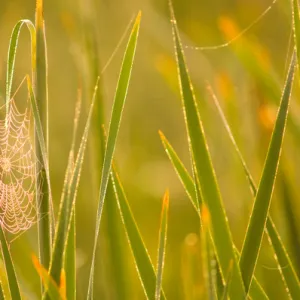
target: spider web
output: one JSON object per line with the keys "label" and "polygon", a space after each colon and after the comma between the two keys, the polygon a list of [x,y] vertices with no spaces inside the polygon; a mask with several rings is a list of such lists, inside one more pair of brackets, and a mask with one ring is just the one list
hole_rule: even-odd
{"label": "spider web", "polygon": [[0,225],[11,233],[15,234],[28,229],[36,222],[37,216],[35,196],[38,185],[36,181],[36,171],[39,165],[31,140],[30,127],[30,114],[27,108],[24,113],[20,113],[17,108],[14,100],[11,100],[9,112],[4,119],[0,120]]}

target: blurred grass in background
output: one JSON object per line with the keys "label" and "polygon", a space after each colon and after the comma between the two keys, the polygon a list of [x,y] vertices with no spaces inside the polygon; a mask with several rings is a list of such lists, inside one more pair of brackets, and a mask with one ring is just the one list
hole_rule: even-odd
{"label": "blurred grass in background", "polygon": [[[199,220],[171,166],[161,144],[158,133],[159,128],[163,131],[188,167],[189,163],[188,146],[180,103],[168,8],[166,1],[150,0],[136,1],[96,0],[56,1],[45,1],[44,13],[48,48],[49,78],[49,111],[50,145],[49,152],[54,204],[57,212],[72,135],[72,127],[78,87],[83,88],[84,119],[90,102],[92,87],[129,23],[138,10],[143,10],[143,19],[128,97],[116,150],[115,159],[130,204],[153,261],[156,260],[162,196],[167,186],[170,190],[169,230],[163,284],[169,299],[189,299],[191,290],[181,278],[191,268],[199,269],[200,257]],[[286,62],[291,34],[291,12],[290,1],[277,1],[267,15],[229,46],[213,50],[197,50],[193,48],[219,45],[235,37],[264,11],[272,3],[266,0],[246,1],[231,0],[195,1],[174,1],[174,6],[183,42],[188,47],[185,51],[196,94],[201,94],[206,101],[199,102],[213,162],[225,204],[235,244],[241,248],[252,203],[252,197],[242,168],[219,118],[206,88],[207,81],[212,85],[217,94],[238,143],[256,181],[259,180],[278,105],[273,99],[279,100],[287,68]],[[298,99],[294,96],[292,101],[281,165],[271,209],[271,213],[295,265],[296,270],[300,271],[300,254],[296,251],[300,245],[299,226],[296,221],[299,217],[298,190],[300,157],[298,153],[299,145],[299,116],[297,108]],[[99,162],[92,148],[93,142],[91,137],[77,201],[77,294],[80,299],[86,294],[94,232],[99,181]],[[95,281],[95,294],[104,299],[115,299],[115,283],[112,253],[123,252],[125,266],[122,272],[127,292],[131,299],[141,299],[143,294],[125,236],[117,245],[113,244],[111,236],[107,234],[109,221],[105,216],[105,206],[97,259]],[[0,46],[0,96],[4,99],[7,46],[12,28],[17,21],[23,18],[34,19],[35,1],[1,0],[0,19],[0,33],[2,42]],[[11,249],[22,286],[27,290],[30,300],[39,288],[39,279],[31,262],[31,252],[37,253],[36,226],[11,243]],[[257,268],[257,273],[271,299],[284,299],[284,288],[270,245],[264,241]],[[122,42],[119,51],[101,78],[100,89],[103,100],[106,121],[109,115],[125,46]],[[17,57],[14,91],[30,68],[30,45],[27,34],[22,32]],[[201,295],[201,278],[196,275],[192,280],[195,295]],[[16,95],[17,103],[23,104],[27,94],[25,86]],[[294,90],[299,95],[298,77]],[[275,281],[277,290],[273,289]]]}

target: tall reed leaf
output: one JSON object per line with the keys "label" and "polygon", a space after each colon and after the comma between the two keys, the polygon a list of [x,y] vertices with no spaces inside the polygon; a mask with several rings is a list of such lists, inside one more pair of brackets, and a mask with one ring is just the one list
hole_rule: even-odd
{"label": "tall reed leaf", "polygon": [[[195,204],[197,201],[195,190],[195,186],[194,182],[192,178],[184,166],[182,162],[172,146],[162,132],[160,132],[160,136],[165,150],[171,162],[173,167],[187,194],[197,213],[200,214],[199,210]],[[254,280],[250,290],[250,296],[254,299],[268,299],[266,294],[254,276]],[[237,255],[240,256],[240,254],[236,251]],[[223,277],[222,281],[226,280]]]}
{"label": "tall reed leaf", "polygon": [[2,226],[0,226],[0,237],[2,253],[6,271],[9,287],[11,298],[17,300],[21,299],[21,295],[20,293],[19,286],[16,275],[13,263],[11,256],[5,236],[3,230]]}
{"label": "tall reed leaf", "polygon": [[163,203],[161,217],[161,221],[159,235],[158,255],[157,268],[156,288],[155,295],[155,299],[158,300],[160,299],[161,292],[162,288],[162,284],[163,272],[165,256],[165,252],[167,237],[168,218],[169,202],[169,193],[168,189],[165,193],[163,200]]}
{"label": "tall reed leaf", "polygon": [[216,254],[218,259],[222,275],[226,276],[231,260],[233,260],[233,268],[232,283],[229,290],[230,297],[243,298],[245,295],[242,279],[235,254],[231,234],[219,191],[209,152],[199,114],[197,112],[197,106],[195,97],[185,61],[184,55],[172,7],[170,4],[171,10],[172,26],[174,38],[180,88],[184,115],[186,124],[191,155],[195,163],[195,178],[198,178],[201,190],[201,197],[209,210],[211,217],[211,231]]}
{"label": "tall reed leaf", "polygon": [[240,266],[246,291],[248,291],[255,268],[261,244],[269,209],[277,171],[285,128],[286,122],[294,75],[295,65],[295,54],[293,54],[292,60],[290,66],[286,83],[284,89],[280,106],[272,136],[264,168],[253,207],[240,258]]}
{"label": "tall reed leaf", "polygon": [[[43,0],[37,0],[36,5],[36,54],[35,52],[36,66],[34,77],[33,86],[44,135],[46,146],[46,150],[48,150],[48,97],[47,74],[47,54],[46,47],[45,28],[43,14]],[[37,167],[37,182],[41,182],[41,188],[37,190],[36,198],[39,216],[38,227],[39,254],[42,265],[48,269],[50,263],[52,244],[52,238],[54,226],[54,214],[49,182],[46,180],[46,174],[45,165],[43,163]],[[44,155],[39,145],[36,145],[36,154],[38,159],[42,161]]]}
{"label": "tall reed leaf", "polygon": [[98,80],[95,88],[93,97],[88,116],[82,137],[79,149],[73,169],[72,167],[71,169],[72,157],[70,156],[65,178],[60,206],[59,214],[57,224],[55,235],[54,246],[51,260],[50,269],[50,275],[58,285],[60,281],[60,275],[62,270],[63,264],[63,256],[65,252],[67,245],[66,241],[67,241],[71,220],[72,222],[72,210],[74,206],[76,199],[78,186],[80,178],[83,161],[88,137],[95,100],[98,87]]}
{"label": "tall reed leaf", "polygon": [[[268,215],[266,226],[267,231],[267,235],[274,249],[280,271],[283,277],[283,279],[293,299],[296,299],[300,297],[300,292],[299,281],[289,256],[281,240],[274,223],[269,215]],[[221,108],[217,98],[210,87],[207,87],[212,97],[223,124],[227,132],[242,165],[247,178],[249,182],[250,189],[255,197],[257,193],[257,189],[253,179],[248,168],[238,147],[225,116]]]}
{"label": "tall reed leaf", "polygon": [[110,122],[107,143],[105,151],[100,187],[97,214],[95,234],[89,282],[88,293],[88,299],[93,299],[93,288],[94,276],[95,260],[98,238],[100,227],[101,219],[106,192],[110,174],[111,166],[121,119],[129,84],[135,53],[140,24],[141,13],[139,12],[132,29],[131,33],[124,56],[114,100]]}
{"label": "tall reed leaf", "polygon": [[[138,273],[147,299],[155,299],[156,287],[156,276],[154,268],[137,226],[132,213],[123,188],[117,173],[113,167],[111,174],[111,177],[113,182],[119,209],[122,219],[127,236],[134,258]],[[162,290],[161,295],[161,299],[165,299],[164,295]]]}

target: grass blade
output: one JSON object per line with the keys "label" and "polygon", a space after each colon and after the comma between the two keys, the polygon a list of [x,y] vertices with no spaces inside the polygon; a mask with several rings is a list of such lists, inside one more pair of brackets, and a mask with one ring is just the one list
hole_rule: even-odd
{"label": "grass blade", "polygon": [[284,89],[280,106],[272,136],[260,183],[258,189],[244,242],[240,260],[240,266],[246,291],[248,291],[251,282],[259,252],[265,226],[271,201],[272,193],[274,186],[280,155],[287,117],[289,103],[294,75],[295,63],[295,55],[293,55],[287,78],[286,84]]}
{"label": "grass blade", "polygon": [[[297,299],[300,295],[300,289],[298,279],[292,263],[288,254],[281,240],[274,223],[269,215],[266,224],[267,234],[272,246],[273,246],[281,274],[282,274],[283,280],[291,295],[293,299]],[[224,126],[231,140],[238,155],[239,159],[242,164],[244,171],[249,182],[250,189],[255,197],[257,193],[257,189],[253,179],[248,168],[238,147],[236,143],[230,128],[225,116],[221,108],[217,98],[210,87],[207,87],[210,93],[217,108],[219,114],[222,120]]]}
{"label": "grass blade", "polygon": [[3,229],[0,225],[0,237],[2,253],[8,280],[10,293],[12,299],[16,299],[17,300],[21,299],[21,295],[20,293],[19,286],[13,263],[11,256],[5,236],[3,230]]}
{"label": "grass blade", "polygon": [[[137,226],[132,213],[128,202],[126,198],[125,193],[119,178],[114,168],[113,167],[111,174],[112,179],[117,200],[119,209],[122,219],[127,236],[134,258],[138,273],[147,298],[148,299],[155,299],[156,283],[156,276],[154,268]],[[161,292],[161,299],[165,299],[163,292]]]}
{"label": "grass blade", "polygon": [[69,234],[70,223],[72,219],[72,210],[74,206],[76,200],[78,184],[79,184],[82,166],[88,137],[95,100],[98,87],[98,80],[95,88],[93,97],[88,116],[81,141],[79,149],[74,166],[71,174],[71,165],[72,159],[69,159],[69,163],[66,174],[65,181],[62,194],[59,213],[55,235],[54,245],[53,250],[50,267],[50,275],[58,285],[60,281],[60,275],[62,270],[63,264],[63,256],[66,250],[67,245],[66,241]]}
{"label": "grass blade", "polygon": [[293,25],[294,37],[297,55],[297,60],[299,65],[300,59],[300,19],[299,8],[299,4],[298,0],[292,0],[292,7],[293,21]]}
{"label": "grass blade", "polygon": [[0,282],[0,300],[5,300],[5,298],[3,288],[2,282]]}
{"label": "grass blade", "polygon": [[[45,35],[45,28],[43,16],[43,0],[37,0],[36,5],[36,51],[35,55],[36,61],[36,66],[33,85],[37,105],[40,117],[45,140],[46,154],[41,151],[41,148],[37,143],[36,148],[36,153],[37,157],[41,162],[43,159],[43,155],[47,155],[48,151],[48,113],[47,62],[46,42]],[[42,164],[37,167],[37,182],[41,183],[41,187],[36,194],[36,199],[39,215],[38,228],[39,254],[42,265],[48,269],[50,264],[52,245],[52,239],[54,224],[54,214],[49,182],[46,178],[46,172],[45,165]]]}
{"label": "grass blade", "polygon": [[[184,166],[174,149],[169,142],[162,132],[160,132],[160,136],[165,150],[182,184],[187,194],[197,213],[200,214],[195,203],[197,202],[195,190],[195,186],[192,178]],[[254,299],[268,299],[268,298],[264,291],[256,279],[255,277],[252,286],[251,284],[250,292],[250,296]],[[240,255],[237,251],[238,257]],[[194,196],[194,199],[190,198]]]}
{"label": "grass blade", "polygon": [[[31,21],[27,20],[19,20],[13,29],[10,40],[9,46],[7,63],[6,82],[6,95],[5,99],[6,107],[6,112],[7,116],[10,108],[10,103],[12,87],[15,65],[16,53],[18,46],[20,32],[24,25],[26,25],[29,31],[31,38],[31,46],[32,68],[32,75],[34,75],[35,65],[36,34],[35,27]],[[21,299],[21,297],[16,275],[11,257],[6,240],[2,226],[0,229],[0,238],[2,247],[2,251],[9,283],[10,292],[13,299]]]}
{"label": "grass blade", "polygon": [[294,204],[294,200],[290,184],[287,176],[284,170],[282,168],[277,176],[280,180],[280,186],[282,201],[283,209],[285,216],[286,223],[287,229],[288,241],[291,248],[292,255],[294,258],[294,264],[295,270],[299,279],[300,271],[300,255],[299,251],[300,247],[300,238],[298,228],[298,220]]}
{"label": "grass blade", "polygon": [[201,197],[209,210],[211,217],[211,231],[216,254],[220,267],[223,278],[227,272],[231,260],[234,260],[232,282],[229,292],[230,296],[236,298],[245,298],[245,293],[243,283],[236,257],[234,251],[234,247],[226,215],[223,206],[222,201],[217,184],[207,145],[205,138],[203,129],[197,109],[196,101],[186,65],[183,51],[172,7],[170,5],[175,48],[177,63],[179,80],[182,102],[190,147],[191,156],[195,163],[195,177],[199,179],[201,191]]}
{"label": "grass blade", "polygon": [[212,262],[213,258],[213,254],[211,240],[209,233],[210,220],[210,216],[208,211],[205,205],[203,205],[201,211],[201,219],[202,223],[201,230],[202,228],[201,235],[201,241],[202,241],[201,245],[202,251],[201,250],[202,261],[203,277],[205,282],[207,299],[217,299],[216,291],[215,286],[216,288],[216,275],[214,271],[214,267]]}
{"label": "grass blade", "polygon": [[[38,142],[38,146],[39,146],[42,157],[41,162],[43,163],[45,171],[46,177],[47,183],[48,181],[48,186],[51,187],[50,182],[50,179],[49,164],[46,145],[43,132],[41,119],[40,116],[39,111],[31,82],[30,78],[31,77],[27,76],[27,84],[29,95],[30,102],[35,124],[35,130]],[[51,188],[49,189],[49,193],[51,196]]]}
{"label": "grass blade", "polygon": [[107,144],[105,151],[102,173],[99,195],[99,202],[97,212],[95,235],[92,258],[88,290],[88,299],[93,299],[93,294],[94,268],[98,237],[100,228],[101,219],[106,192],[110,174],[111,166],[121,119],[126,97],[130,79],[133,62],[134,59],[140,25],[141,13],[139,13],[134,24],[127,46],[124,56],[114,101],[109,128]]}
{"label": "grass blade", "polygon": [[73,211],[71,221],[71,226],[69,231],[67,243],[65,253],[65,260],[66,282],[66,298],[69,299],[76,299],[76,225],[75,204],[73,207]]}
{"label": "grass blade", "polygon": [[185,190],[190,198],[191,202],[198,213],[200,213],[199,211],[199,207],[196,194],[195,185],[191,177],[188,173],[186,169],[176,153],[164,135],[160,130],[159,134],[165,150],[180,180],[183,185]]}
{"label": "grass blade", "polygon": [[[69,231],[68,238],[66,245],[65,254],[65,258],[66,282],[66,293],[67,299],[76,299],[76,207],[73,203],[72,212],[71,223]],[[72,140],[69,156],[67,170],[63,188],[63,191],[66,192],[68,188],[68,185],[71,179],[73,168],[74,162],[75,144],[77,135],[78,127],[78,123],[80,115],[82,102],[82,96],[80,88],[78,91],[78,98],[76,104],[74,120]]]}
{"label": "grass blade", "polygon": [[169,202],[169,193],[168,189],[165,193],[163,200],[163,204],[161,216],[161,220],[159,236],[158,256],[157,269],[156,287],[155,294],[155,300],[159,300],[160,298],[162,287],[163,270],[164,266],[165,252],[167,237],[168,218]]}
{"label": "grass blade", "polygon": [[226,279],[226,283],[224,289],[223,294],[221,299],[224,300],[228,299],[228,293],[229,287],[231,283],[232,275],[232,263],[229,267],[228,273]]}
{"label": "grass blade", "polygon": [[299,281],[287,252],[282,242],[274,224],[269,217],[266,224],[268,234],[275,252],[275,255],[279,264],[279,269],[281,273],[288,291],[292,299],[298,299],[300,296],[300,288]]}
{"label": "grass blade", "polygon": [[12,87],[14,71],[15,65],[16,53],[18,45],[19,37],[22,28],[25,24],[30,32],[31,40],[31,48],[32,64],[33,76],[35,68],[35,59],[36,37],[36,32],[35,27],[30,20],[19,20],[14,27],[11,36],[9,46],[7,63],[6,82],[6,96],[5,100],[6,106],[6,113],[9,109],[9,103],[11,96]]}
{"label": "grass blade", "polygon": [[47,270],[39,263],[38,259],[34,256],[32,258],[34,266],[39,275],[42,280],[43,284],[45,288],[48,292],[49,296],[51,300],[62,300],[67,298],[63,296],[58,285],[57,284],[49,274]]}

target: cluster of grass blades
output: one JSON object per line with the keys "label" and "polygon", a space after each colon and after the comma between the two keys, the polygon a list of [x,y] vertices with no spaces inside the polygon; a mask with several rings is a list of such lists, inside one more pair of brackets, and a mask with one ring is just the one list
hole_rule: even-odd
{"label": "cluster of grass blades", "polygon": [[[254,198],[253,206],[241,251],[237,249],[233,241],[206,138],[199,109],[188,70],[171,0],[169,3],[181,101],[185,121],[192,171],[191,177],[181,160],[163,133],[159,132],[163,146],[199,218],[201,242],[202,276],[204,282],[203,299],[269,299],[262,285],[254,274],[264,234],[265,232],[273,248],[288,296],[294,299],[300,299],[300,283],[291,260],[269,213],[283,142],[295,71],[299,55],[300,26],[298,1],[293,0],[293,22],[296,50],[292,56],[276,119],[259,185],[255,184],[251,174],[234,138],[229,125],[215,95],[209,86],[209,92],[214,101],[219,115],[242,165]],[[100,78],[94,78],[96,82],[88,115],[78,150],[75,149],[81,104],[81,94],[79,93],[75,114],[72,140],[61,197],[58,216],[54,217],[48,155],[49,140],[48,135],[47,55],[43,10],[43,0],[38,0],[36,8],[36,21],[35,26],[30,20],[22,20],[17,23],[12,32],[8,54],[6,85],[6,114],[10,108],[16,54],[20,32],[24,25],[29,29],[31,38],[32,74],[27,76],[28,95],[35,126],[36,159],[41,162],[36,171],[36,186],[42,181],[42,186],[36,189],[36,201],[38,209],[38,238],[39,254],[32,257],[32,262],[41,280],[41,291],[39,295],[40,299],[76,299],[76,197],[95,106],[101,107],[98,87]],[[129,244],[146,299],[167,299],[162,285],[167,238],[169,206],[169,190],[165,192],[162,203],[161,220],[158,241],[156,270],[149,255],[113,161],[117,139],[130,80],[138,39],[141,17],[139,12],[132,27],[124,54],[107,133],[105,133],[103,115],[95,120],[103,154],[100,160],[102,165],[94,241],[90,266],[90,273],[86,299],[97,299],[94,289],[96,255],[103,209],[105,201],[113,201],[117,209]],[[0,281],[0,299],[4,299],[5,292],[13,299],[22,299],[22,287],[18,280],[12,257],[6,237],[5,226],[0,226],[0,238],[3,260],[7,276],[8,290],[4,290]],[[108,191],[112,191],[112,197],[107,197]]]}

